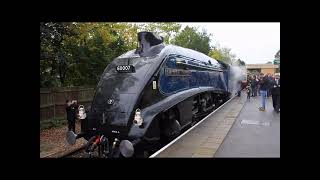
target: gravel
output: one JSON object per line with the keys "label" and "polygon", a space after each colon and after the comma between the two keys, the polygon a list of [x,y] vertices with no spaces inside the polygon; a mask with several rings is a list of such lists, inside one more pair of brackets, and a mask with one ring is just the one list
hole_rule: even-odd
{"label": "gravel", "polygon": [[[71,151],[80,147],[87,142],[85,139],[81,138],[77,140],[75,145],[69,145],[66,140],[66,134],[68,129],[66,125],[65,126],[57,128],[53,128],[40,131],[40,156],[41,158],[48,157],[56,157],[64,152],[69,151]],[[80,122],[76,122],[76,132],[79,133],[80,131]]]}

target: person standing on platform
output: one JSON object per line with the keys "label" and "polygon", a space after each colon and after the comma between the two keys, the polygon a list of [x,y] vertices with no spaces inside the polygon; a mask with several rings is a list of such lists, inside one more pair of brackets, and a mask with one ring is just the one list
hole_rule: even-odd
{"label": "person standing on platform", "polygon": [[262,75],[258,75],[257,80],[258,78],[257,88],[258,96],[261,96],[260,91],[260,85],[261,87],[260,82],[262,77],[260,76]]}
{"label": "person standing on platform", "polygon": [[270,82],[269,85],[267,92],[267,97],[270,97],[271,96],[271,92],[272,84],[271,82],[273,82],[273,78],[271,74],[269,72],[268,75],[268,82]]}
{"label": "person standing on platform", "polygon": [[267,92],[269,88],[270,83],[269,82],[268,76],[267,75],[263,77],[263,74],[261,74],[262,80],[261,78],[259,85],[260,83],[260,87],[261,103],[261,107],[259,107],[260,112],[261,111],[265,111],[266,103],[267,96]]}
{"label": "person standing on platform", "polygon": [[247,99],[250,99],[251,94],[252,90],[251,88],[252,84],[252,79],[250,75],[247,80],[247,84],[248,83],[246,87],[247,95]]}
{"label": "person standing on platform", "polygon": [[271,90],[272,96],[273,106],[275,111],[278,113],[280,112],[280,77],[279,75],[275,75],[275,79],[272,84],[273,84],[273,86]]}
{"label": "person standing on platform", "polygon": [[251,87],[252,91],[252,97],[258,96],[257,95],[257,85],[258,81],[257,83],[257,78],[254,74],[252,81]]}

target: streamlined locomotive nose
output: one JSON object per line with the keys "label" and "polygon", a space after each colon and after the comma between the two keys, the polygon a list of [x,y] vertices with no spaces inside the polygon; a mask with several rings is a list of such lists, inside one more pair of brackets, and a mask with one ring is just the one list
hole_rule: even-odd
{"label": "streamlined locomotive nose", "polygon": [[[150,68],[153,64],[152,60],[138,56],[137,58],[119,58],[110,63],[101,77],[100,81],[96,89],[96,91],[91,107],[91,115],[88,119],[90,129],[100,127],[105,128],[108,126],[119,126],[128,128],[133,122],[133,116],[135,107],[137,104],[139,96],[143,90],[144,86],[147,81],[146,76]],[[123,65],[130,67],[131,68],[118,68]],[[103,129],[109,132],[109,129]],[[114,129],[110,128],[110,132]],[[133,68],[133,70],[129,69]]]}

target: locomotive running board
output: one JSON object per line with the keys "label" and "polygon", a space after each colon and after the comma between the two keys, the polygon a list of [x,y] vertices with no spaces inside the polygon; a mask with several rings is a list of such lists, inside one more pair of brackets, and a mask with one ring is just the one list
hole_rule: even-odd
{"label": "locomotive running board", "polygon": [[149,158],[153,158],[159,154],[170,146],[186,134],[201,123],[221,108],[225,106],[225,105],[236,97],[238,96],[234,96],[231,98],[226,102],[219,107],[215,110],[209,114],[200,121],[186,131],[176,138],[169,143],[165,146],[150,156],[149,157]]}

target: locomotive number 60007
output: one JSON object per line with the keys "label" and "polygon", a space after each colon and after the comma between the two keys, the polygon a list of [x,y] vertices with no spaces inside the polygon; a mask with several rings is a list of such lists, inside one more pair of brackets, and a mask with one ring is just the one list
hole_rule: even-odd
{"label": "locomotive number 60007", "polygon": [[130,65],[118,65],[116,68],[116,69],[118,72],[129,73],[136,72],[134,70],[134,66]]}

